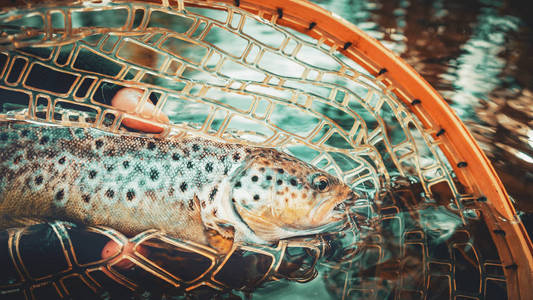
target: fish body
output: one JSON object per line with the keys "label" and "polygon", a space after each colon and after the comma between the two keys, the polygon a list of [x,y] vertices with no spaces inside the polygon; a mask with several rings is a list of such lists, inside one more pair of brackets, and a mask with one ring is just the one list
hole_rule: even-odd
{"label": "fish body", "polygon": [[59,219],[87,225],[105,225],[131,235],[152,228],[163,230],[180,238],[208,245],[206,230],[212,230],[223,237],[237,240],[264,243],[289,237],[322,231],[342,221],[344,213],[341,207],[345,200],[355,198],[353,192],[336,178],[288,155],[272,149],[216,141],[208,138],[187,135],[170,138],[141,137],[121,134],[113,134],[90,128],[63,127],[10,121],[0,122],[0,226],[7,227],[20,218],[41,219]]}

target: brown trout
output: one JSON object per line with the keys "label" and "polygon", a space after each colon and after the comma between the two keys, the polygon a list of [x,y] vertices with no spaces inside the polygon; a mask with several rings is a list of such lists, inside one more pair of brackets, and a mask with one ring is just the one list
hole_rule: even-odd
{"label": "brown trout", "polygon": [[356,195],[338,179],[308,164],[276,150],[217,141],[202,137],[187,135],[165,138],[140,137],[107,133],[96,129],[54,126],[24,122],[0,121],[0,227],[13,226],[13,222],[20,219],[63,220],[86,225],[106,225],[127,234],[134,234],[152,228],[163,230],[180,238],[208,245],[206,230],[214,231],[225,238],[246,242],[269,243],[280,239],[323,232],[342,225],[345,219],[345,202],[354,200]]}

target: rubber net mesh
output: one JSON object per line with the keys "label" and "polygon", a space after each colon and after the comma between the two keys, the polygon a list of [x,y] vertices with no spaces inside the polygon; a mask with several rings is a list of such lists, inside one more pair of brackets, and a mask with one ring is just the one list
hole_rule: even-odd
{"label": "rubber net mesh", "polygon": [[[4,289],[36,296],[40,287],[50,285],[59,295],[75,295],[71,286],[80,286],[93,294],[109,286],[108,281],[129,291],[141,288],[149,280],[166,291],[176,289],[190,293],[202,290],[253,290],[262,283],[287,278],[289,295],[310,285],[320,293],[336,298],[384,298],[418,299],[436,297],[461,299],[506,298],[506,282],[498,255],[470,195],[458,183],[448,162],[435,141],[385,83],[382,76],[375,77],[322,39],[315,39],[275,23],[279,15],[257,16],[231,5],[212,2],[209,6],[182,4],[172,9],[145,3],[112,3],[104,2],[4,11],[1,15],[0,90],[2,94],[0,119],[22,119],[76,126],[91,126],[112,132],[127,131],[121,124],[125,114],[110,106],[106,88],[135,87],[145,91],[137,111],[150,99],[156,99],[154,115],[143,117],[155,121],[161,112],[169,116],[170,122],[159,135],[166,136],[185,130],[225,140],[276,148],[338,176],[364,197],[352,209],[357,217],[346,231],[325,237],[313,237],[280,242],[276,247],[236,245],[229,254],[217,254],[213,249],[174,239],[156,231],[142,234],[130,240],[187,257],[188,265],[166,265],[139,253],[132,254],[129,260],[138,267],[125,272],[106,261],[94,259],[89,263],[80,261],[75,238],[83,234],[94,239],[113,239],[122,244],[128,239],[111,229],[94,228],[86,231],[60,223],[54,224],[54,237],[61,241],[68,264],[53,277],[34,276],[22,253],[24,244],[22,231],[12,231],[9,237],[14,263],[25,266],[25,282],[0,283]],[[248,261],[263,262],[252,271],[246,269]],[[257,298],[272,292],[267,288],[256,290]],[[244,274],[241,279],[231,279],[230,272]],[[318,278],[302,285],[294,282],[312,280],[318,274]],[[195,271],[187,274],[180,270],[185,267]]]}

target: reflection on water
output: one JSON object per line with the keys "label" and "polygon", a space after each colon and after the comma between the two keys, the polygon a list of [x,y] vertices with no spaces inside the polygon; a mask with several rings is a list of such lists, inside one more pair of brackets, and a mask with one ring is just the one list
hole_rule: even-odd
{"label": "reflection on water", "polygon": [[442,94],[469,128],[495,167],[510,194],[516,201],[517,208],[523,212],[526,224],[533,214],[533,202],[530,197],[533,192],[533,170],[533,54],[533,21],[529,13],[533,2],[516,0],[436,1],[412,0],[380,0],[376,1],[354,0],[313,0],[317,4],[342,16],[382,42],[387,47],[398,54],[417,70],[424,78]]}
{"label": "reflection on water", "polygon": [[432,187],[433,199],[426,197],[420,184],[410,178],[398,177],[392,180],[392,187],[382,190],[371,203],[372,208],[380,211],[380,215],[363,215],[361,211],[352,211],[352,215],[357,217],[359,232],[354,236],[348,231],[332,235],[329,240],[335,243],[332,248],[334,253],[326,252],[318,267],[319,273],[316,279],[303,285],[296,282],[282,282],[268,283],[254,292],[253,299],[306,299],[313,297],[320,299],[469,299],[469,297],[484,299],[507,299],[506,286],[496,247],[493,243],[486,225],[478,215],[472,215],[463,220],[458,210],[449,204],[450,189],[446,183],[438,184]]}
{"label": "reflection on water", "polygon": [[[375,2],[330,0],[316,2],[348,19],[400,55],[437,88],[472,130],[500,173],[509,191],[517,200],[519,209],[532,213],[531,204],[526,197],[531,188],[526,185],[531,176],[533,138],[532,121],[533,89],[530,68],[533,64],[528,54],[532,44],[531,31],[526,16],[509,1],[505,2],[419,1],[384,0]],[[293,281],[283,281],[266,284],[252,294],[254,299],[291,298],[346,298],[357,299],[484,298],[505,299],[506,284],[502,265],[480,211],[469,210],[468,199],[461,198],[461,212],[447,181],[432,184],[426,192],[420,183],[410,178],[396,177],[376,192],[375,185],[368,187],[369,195],[350,208],[357,229],[333,234],[326,240],[330,243],[328,251],[324,250],[318,267],[320,274],[315,280],[303,285]],[[265,104],[264,108],[253,111],[258,116],[270,111],[269,120],[286,131],[306,136],[319,122],[318,118],[287,106]],[[209,112],[205,105],[193,104],[182,99],[171,99],[165,108],[173,122],[187,122],[192,127],[201,127]],[[302,73],[271,52],[265,61],[278,63],[261,66],[267,71],[289,77],[283,85],[326,98],[329,92],[318,85],[307,85],[290,78],[293,72]],[[313,253],[302,247],[294,247],[293,253],[283,252],[288,261],[281,260],[276,266],[276,278],[301,278],[297,275],[307,270]],[[243,276],[249,281],[267,272],[260,259],[239,252],[235,259],[240,260],[228,275],[231,280]],[[253,100],[213,87],[214,93],[205,92],[205,98],[238,111],[248,111]],[[159,68],[162,57],[146,55],[142,47],[130,43],[117,54],[126,61],[134,61],[148,68]],[[161,48],[166,51],[179,53],[187,61],[197,62],[205,49],[178,39],[166,39]],[[355,121],[334,106],[316,101],[311,105],[314,110],[338,123],[342,130],[349,131]],[[227,125],[224,110],[214,115],[211,129],[216,130],[224,125],[230,128],[249,128],[265,137],[271,136],[272,132],[261,132],[258,125],[245,118],[235,118]],[[250,76],[252,69],[229,63],[219,70],[220,74],[251,81],[261,81],[264,75]],[[393,126],[398,123],[390,107],[384,104],[380,117],[386,121],[387,132],[396,132],[390,138],[395,145],[405,140],[405,134]],[[215,34],[206,36],[208,42],[229,41],[218,46],[231,52],[242,50],[244,44],[224,37],[227,32],[214,30]],[[393,176],[399,173],[383,142],[375,142],[373,146],[383,159],[389,175]],[[312,63],[320,67],[338,70],[337,62],[313,54],[310,48],[301,52],[313,57]],[[372,132],[379,125],[374,116],[365,114],[365,109],[351,104]],[[263,36],[262,24],[250,24],[245,34],[258,35],[268,44],[280,38]],[[189,71],[182,76],[215,84],[215,78],[204,72]],[[184,89],[157,76],[143,81],[178,90]],[[150,246],[152,259],[166,262],[168,250]],[[256,93],[275,93],[274,89],[251,83],[247,88]],[[431,154],[420,151],[420,164],[424,167],[431,165]],[[135,277],[139,268],[134,267],[123,275],[143,283],[143,277]],[[187,253],[175,255],[186,257],[188,263],[208,264],[200,257],[196,260]],[[164,270],[174,273],[196,267],[174,268],[167,264]],[[291,153],[302,159],[308,158],[303,150],[291,149]],[[339,147],[343,140],[332,137],[324,141]],[[154,20],[166,26],[174,23],[156,16]],[[257,142],[257,135],[240,136]],[[338,93],[335,101],[341,102],[345,94]],[[333,78],[336,84],[347,86],[341,79]],[[176,66],[168,69],[169,74],[176,74]],[[355,168],[356,162],[339,167]],[[287,96],[278,90],[281,99]],[[435,178],[443,174],[429,174]],[[174,31],[184,31],[177,26]]]}

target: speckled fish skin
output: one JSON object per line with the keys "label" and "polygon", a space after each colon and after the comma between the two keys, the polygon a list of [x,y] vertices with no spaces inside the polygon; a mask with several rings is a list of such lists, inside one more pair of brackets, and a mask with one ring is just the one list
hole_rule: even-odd
{"label": "speckled fish skin", "polygon": [[0,123],[0,226],[8,227],[13,220],[19,218],[58,219],[89,225],[103,225],[115,228],[126,234],[134,234],[150,228],[161,229],[184,239],[206,244],[205,229],[213,229],[226,237],[228,225],[233,227],[236,239],[257,242],[274,240],[323,230],[329,223],[341,221],[343,214],[340,204],[355,197],[349,188],[337,179],[307,164],[275,150],[221,142],[201,137],[187,136],[166,139],[112,134],[89,128],[74,128],[9,121]]}

